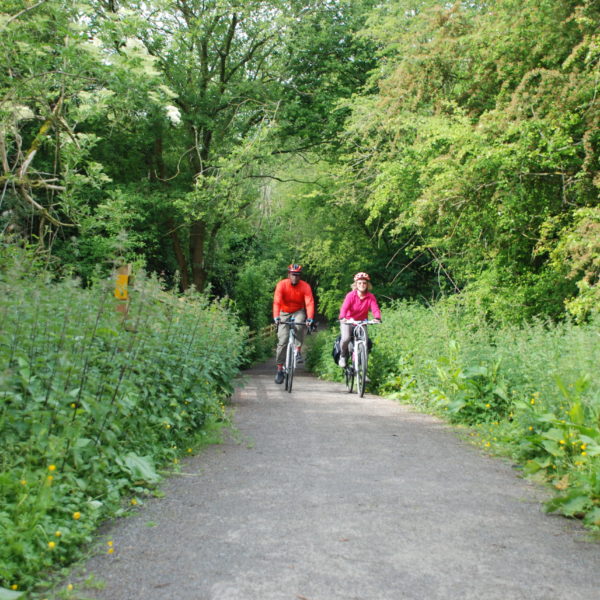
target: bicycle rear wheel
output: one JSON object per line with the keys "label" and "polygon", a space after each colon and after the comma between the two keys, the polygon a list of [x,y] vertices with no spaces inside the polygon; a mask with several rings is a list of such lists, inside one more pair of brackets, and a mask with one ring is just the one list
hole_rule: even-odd
{"label": "bicycle rear wheel", "polygon": [[285,368],[286,372],[285,377],[285,389],[291,393],[292,389],[294,373],[295,365],[295,351],[293,343],[289,343],[287,347],[286,360],[286,366]]}
{"label": "bicycle rear wheel", "polygon": [[356,372],[357,380],[357,391],[360,397],[363,397],[365,390],[366,384],[367,362],[367,352],[365,343],[359,343],[357,349],[357,374]]}
{"label": "bicycle rear wheel", "polygon": [[354,370],[352,365],[347,365],[344,369],[345,382],[348,393],[352,393],[354,385]]}

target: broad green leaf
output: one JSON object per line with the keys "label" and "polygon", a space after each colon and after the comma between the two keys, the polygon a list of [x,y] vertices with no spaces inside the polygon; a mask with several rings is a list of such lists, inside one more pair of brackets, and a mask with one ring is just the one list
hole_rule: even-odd
{"label": "broad green leaf", "polygon": [[160,476],[156,473],[152,459],[146,456],[139,456],[132,452],[129,452],[122,460],[123,465],[130,473],[133,479],[137,481],[143,481],[149,483],[156,483],[160,480]]}
{"label": "broad green leaf", "polygon": [[16,599],[21,597],[24,593],[24,592],[9,590],[4,588],[0,588],[0,600],[16,600]]}
{"label": "broad green leaf", "polygon": [[561,510],[564,514],[568,516],[572,516],[584,512],[590,506],[591,502],[590,498],[586,496],[580,495],[569,499],[562,505]]}
{"label": "broad green leaf", "polygon": [[554,456],[559,456],[562,454],[562,450],[559,445],[555,442],[551,440],[545,440],[541,443],[548,453]]}

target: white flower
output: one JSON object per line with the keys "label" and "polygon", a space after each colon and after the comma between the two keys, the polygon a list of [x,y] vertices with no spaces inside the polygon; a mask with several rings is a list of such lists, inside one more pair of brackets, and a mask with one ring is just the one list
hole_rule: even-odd
{"label": "white flower", "polygon": [[176,125],[181,122],[181,114],[179,110],[176,106],[171,105],[167,105],[166,108],[167,117],[171,122],[172,124]]}

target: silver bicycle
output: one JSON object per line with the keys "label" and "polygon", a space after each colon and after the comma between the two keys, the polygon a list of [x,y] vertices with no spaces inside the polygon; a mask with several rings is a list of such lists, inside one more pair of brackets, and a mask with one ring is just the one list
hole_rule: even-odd
{"label": "silver bicycle", "polygon": [[360,397],[363,397],[365,391],[367,379],[368,359],[368,351],[367,334],[365,329],[365,325],[376,324],[380,324],[380,321],[374,320],[366,320],[358,321],[351,319],[346,319],[342,322],[355,325],[352,332],[351,345],[352,343],[352,359],[344,368],[344,373],[346,388],[349,393],[353,392],[355,378],[356,379],[357,391]]}
{"label": "silver bicycle", "polygon": [[284,376],[285,390],[291,393],[293,384],[294,373],[297,365],[297,359],[296,348],[298,344],[296,333],[296,327],[301,326],[306,326],[309,334],[312,330],[311,326],[304,322],[302,323],[295,323],[293,318],[279,324],[282,326],[287,326],[289,331],[284,370]]}

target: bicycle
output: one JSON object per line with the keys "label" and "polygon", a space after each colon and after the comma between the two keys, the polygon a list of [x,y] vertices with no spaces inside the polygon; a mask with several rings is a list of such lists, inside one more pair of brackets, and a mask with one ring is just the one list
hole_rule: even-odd
{"label": "bicycle", "polygon": [[293,384],[293,380],[297,362],[297,357],[296,348],[298,344],[296,336],[296,326],[307,326],[309,335],[313,329],[312,327],[304,322],[296,324],[293,318],[279,324],[289,327],[289,331],[288,342],[286,351],[286,355],[284,367],[284,376],[285,390],[291,393]]}
{"label": "bicycle", "polygon": [[347,319],[343,322],[355,325],[350,343],[352,344],[352,360],[344,368],[344,375],[347,392],[352,393],[354,386],[355,377],[357,384],[357,392],[361,398],[364,396],[367,381],[368,353],[367,334],[365,329],[365,325],[372,324],[380,324],[379,320],[368,320],[356,321],[352,319]]}

